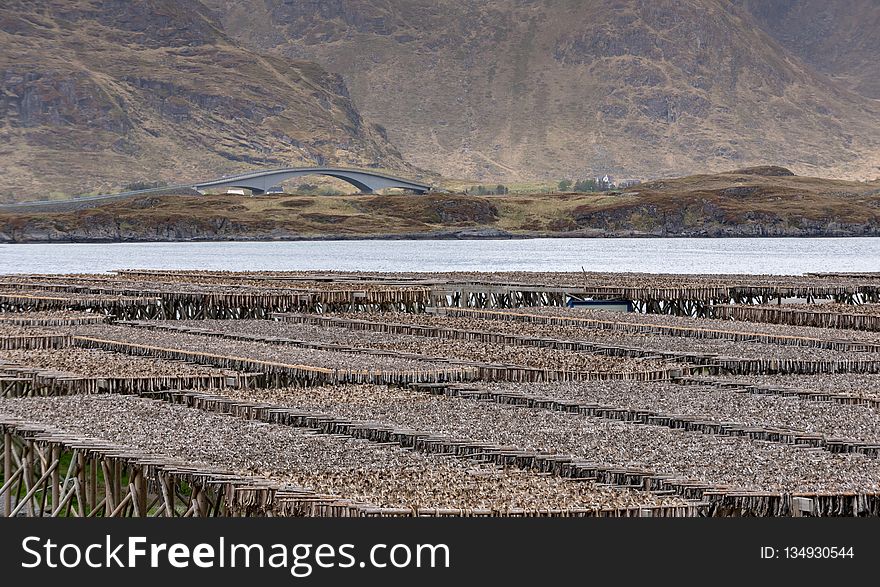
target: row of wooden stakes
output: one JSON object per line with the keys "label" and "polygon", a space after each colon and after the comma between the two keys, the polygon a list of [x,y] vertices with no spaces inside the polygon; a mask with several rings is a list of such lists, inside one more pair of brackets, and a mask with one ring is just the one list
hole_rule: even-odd
{"label": "row of wooden stakes", "polygon": [[799,326],[806,326],[833,329],[844,329],[880,332],[880,315],[860,314],[857,306],[853,306],[852,312],[847,313],[822,311],[820,305],[814,309],[795,309],[787,307],[772,307],[729,305],[718,305],[712,307],[712,316],[717,318],[749,322],[761,322]]}
{"label": "row of wooden stakes", "polygon": [[[589,381],[606,380],[651,381],[666,380],[691,373],[689,367],[685,365],[670,368],[652,369],[624,372],[581,371],[542,368],[508,364],[494,364],[476,361],[469,361],[439,356],[431,356],[388,349],[375,349],[367,347],[353,347],[349,345],[299,340],[274,336],[270,337],[226,332],[162,322],[129,321],[120,323],[127,326],[245,341],[249,341],[347,353],[394,357],[439,363],[475,369],[477,374],[475,378],[488,381],[509,381],[528,382],[551,381]],[[328,320],[339,320],[334,317]]]}
{"label": "row of wooden stakes", "polygon": [[413,371],[332,369],[305,365],[295,365],[191,351],[79,336],[75,336],[74,343],[81,348],[93,348],[137,356],[149,356],[163,359],[189,362],[242,372],[264,374],[266,386],[281,387],[290,385],[307,386],[328,384],[351,383],[398,385],[413,383],[449,381],[453,382],[473,380],[477,375],[476,369],[466,367],[454,367]]}
{"label": "row of wooden stakes", "polygon": [[[757,342],[787,346],[799,346],[847,352],[880,352],[880,342],[858,341],[833,338],[831,330],[828,337],[813,337],[775,334],[752,331],[747,329],[713,328],[707,322],[707,327],[679,326],[582,317],[533,314],[526,312],[480,310],[470,309],[449,308],[439,310],[438,314],[453,317],[523,322],[536,324],[574,326],[589,329],[651,334],[662,336],[685,337],[704,339],[727,340],[738,342]],[[732,306],[715,306],[712,308],[726,308]],[[718,318],[729,318],[719,314]]]}
{"label": "row of wooden stakes", "polygon": [[659,357],[682,364],[692,364],[736,374],[756,374],[777,373],[800,374],[835,373],[880,373],[880,361],[871,359],[847,358],[832,360],[777,358],[772,359],[764,358],[723,357],[717,355],[694,352],[668,351],[603,344],[586,341],[559,340],[547,337],[519,336],[495,332],[426,326],[333,317],[309,314],[275,314],[276,319],[294,323],[311,324],[325,327],[333,326],[351,329],[454,339],[473,340],[512,345],[542,347],[595,353],[632,358]]}

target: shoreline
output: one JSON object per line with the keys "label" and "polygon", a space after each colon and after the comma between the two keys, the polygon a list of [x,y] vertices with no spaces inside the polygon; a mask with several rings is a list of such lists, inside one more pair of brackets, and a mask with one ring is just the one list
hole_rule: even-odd
{"label": "shoreline", "polygon": [[835,237],[880,236],[880,190],[876,185],[794,176],[758,176],[745,172],[697,176],[642,184],[624,192],[481,195],[434,193],[419,196],[368,194],[316,196],[289,194],[243,197],[236,195],[199,196],[177,195],[139,196],[73,211],[7,212],[0,209],[0,242],[39,243],[182,242],[372,240],[461,240],[559,238],[650,238]]}
{"label": "shoreline", "polygon": [[874,234],[860,234],[849,232],[837,233],[775,234],[733,233],[708,235],[704,234],[661,234],[627,233],[594,234],[586,233],[547,233],[521,234],[500,232],[488,234],[458,233],[423,233],[359,235],[334,234],[322,235],[296,235],[288,237],[272,237],[240,235],[232,235],[224,237],[149,239],[133,238],[110,239],[97,237],[81,239],[34,239],[12,240],[0,238],[0,245],[51,244],[135,244],[158,243],[229,243],[234,242],[251,243],[294,242],[351,241],[479,241],[506,240],[568,239],[611,240],[634,239],[692,239],[715,240],[744,239],[823,239],[844,238],[849,239],[872,238],[880,238],[880,228]]}

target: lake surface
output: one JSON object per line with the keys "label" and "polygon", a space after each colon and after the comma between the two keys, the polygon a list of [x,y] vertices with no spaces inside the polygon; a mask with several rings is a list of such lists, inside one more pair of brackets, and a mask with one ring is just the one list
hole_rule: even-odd
{"label": "lake surface", "polygon": [[105,272],[117,269],[298,270],[429,271],[581,271],[675,273],[741,273],[796,274],[817,271],[880,271],[880,238],[759,238],[695,239],[686,238],[598,239],[445,240],[392,241],[378,240],[268,242],[68,244],[26,244],[0,245],[0,273],[50,273]]}

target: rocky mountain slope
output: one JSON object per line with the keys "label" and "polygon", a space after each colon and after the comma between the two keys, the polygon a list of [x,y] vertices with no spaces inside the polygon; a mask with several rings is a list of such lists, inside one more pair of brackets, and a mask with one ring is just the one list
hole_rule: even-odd
{"label": "rocky mountain slope", "polygon": [[875,0],[734,0],[749,11],[767,32],[783,46],[823,73],[841,82],[854,91],[870,98],[880,99],[880,19],[880,4]]}
{"label": "rocky mountain slope", "polygon": [[343,79],[313,63],[245,50],[223,32],[218,16],[196,0],[48,0],[40,2],[5,0],[0,5],[0,199],[32,199],[37,195],[108,190],[136,181],[192,181],[252,167],[326,163],[371,165],[411,172],[379,128],[361,118],[348,95]]}
{"label": "rocky mountain slope", "polygon": [[[413,164],[453,177],[509,181],[587,176],[606,172],[625,177],[660,177],[771,162],[787,165],[799,173],[845,178],[876,178],[880,173],[880,102],[871,99],[876,74],[846,74],[850,82],[828,76],[839,70],[837,56],[854,64],[850,71],[858,73],[864,60],[879,61],[875,30],[854,29],[822,2],[723,0],[328,0],[315,2],[276,0],[204,0],[217,10],[228,33],[259,51],[314,60],[346,78],[356,104],[366,116],[387,127],[390,138]],[[831,0],[840,7],[859,4],[865,9],[849,20],[875,19],[880,9],[874,0]],[[807,43],[815,31],[837,39]]]}

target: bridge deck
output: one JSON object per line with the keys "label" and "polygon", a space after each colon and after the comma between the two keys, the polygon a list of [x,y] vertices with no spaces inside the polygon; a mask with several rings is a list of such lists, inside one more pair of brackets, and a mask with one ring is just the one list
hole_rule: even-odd
{"label": "bridge deck", "polygon": [[323,167],[309,167],[305,168],[285,168],[255,171],[200,182],[129,191],[113,194],[104,194],[57,201],[30,201],[5,204],[0,204],[0,210],[11,210],[28,211],[32,209],[70,209],[85,208],[97,203],[146,195],[173,195],[198,193],[210,188],[243,188],[251,190],[256,194],[261,194],[291,178],[309,175],[325,175],[338,178],[353,185],[365,193],[372,193],[378,190],[388,188],[399,188],[413,191],[417,193],[425,193],[431,190],[431,185],[374,171],[351,168]]}

